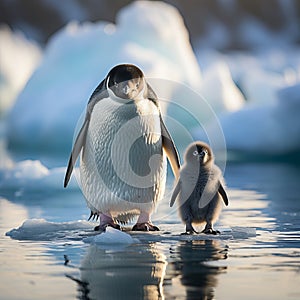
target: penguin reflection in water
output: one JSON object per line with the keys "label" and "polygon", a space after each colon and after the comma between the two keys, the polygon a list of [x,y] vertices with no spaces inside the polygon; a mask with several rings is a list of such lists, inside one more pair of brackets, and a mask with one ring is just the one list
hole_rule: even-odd
{"label": "penguin reflection in water", "polygon": [[126,223],[138,215],[137,221],[132,230],[145,231],[155,231],[160,229],[151,223],[151,215],[157,204],[162,198],[164,193],[166,180],[167,164],[166,155],[169,160],[175,176],[179,175],[179,161],[177,151],[170,135],[162,119],[156,94],[146,81],[141,70],[134,65],[122,64],[111,69],[107,76],[93,92],[87,105],[85,120],[79,132],[73,147],[65,176],[64,187],[67,186],[76,161],[81,152],[80,175],[81,187],[91,212],[90,218],[100,218],[100,224],[95,230],[105,231],[106,226],[111,226],[120,230],[120,223]]}
{"label": "penguin reflection in water", "polygon": [[195,229],[193,228],[192,223],[206,223],[205,229],[201,232],[208,234],[218,234],[220,232],[213,229],[213,224],[217,219],[220,213],[222,206],[222,199],[227,207],[228,203],[228,199],[222,184],[223,179],[222,176],[221,171],[214,163],[214,159],[212,151],[207,144],[198,141],[189,145],[185,153],[185,162],[180,172],[180,176],[173,192],[170,204],[172,207],[177,197],[179,202],[179,212],[182,220],[186,226],[186,234],[190,234],[197,233]]}

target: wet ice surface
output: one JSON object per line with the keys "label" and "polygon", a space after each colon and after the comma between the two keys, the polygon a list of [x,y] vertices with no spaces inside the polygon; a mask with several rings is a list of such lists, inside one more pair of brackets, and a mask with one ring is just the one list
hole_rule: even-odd
{"label": "wet ice surface", "polygon": [[202,233],[190,235],[186,235],[183,231],[184,227],[180,224],[173,224],[169,225],[165,224],[161,224],[159,232],[141,232],[131,231],[131,228],[127,226],[123,227],[121,231],[110,227],[107,228],[105,232],[100,233],[93,230],[93,225],[86,221],[62,222],[49,222],[44,219],[27,219],[20,227],[10,230],[5,234],[13,239],[20,240],[42,241],[75,240],[93,244],[105,245],[124,244],[131,244],[143,242],[146,243],[152,242],[173,241],[185,241],[223,239],[232,239],[237,238],[246,239],[250,237],[256,236],[256,229],[238,226],[235,226],[231,228],[219,228],[220,234],[216,235],[207,235]]}
{"label": "wet ice surface", "polygon": [[[202,234],[190,237],[179,235],[185,229],[178,219],[176,209],[169,209],[167,200],[163,202],[153,217],[153,221],[162,230],[158,233],[133,233],[129,230],[131,225],[126,226],[126,231],[120,232],[110,229],[104,234],[100,235],[92,230],[97,223],[78,220],[86,220],[89,213],[80,192],[73,189],[69,191],[49,190],[31,187],[17,194],[11,187],[1,190],[2,196],[0,203],[0,247],[1,299],[75,299],[172,299],[199,299],[206,297],[220,299],[299,299],[300,293],[298,285],[299,280],[300,236],[299,167],[291,164],[269,163],[259,164],[229,164],[226,169],[225,177],[227,181],[230,200],[230,206],[223,209],[220,220],[215,227],[222,232],[219,236],[207,236]],[[170,191],[165,194],[168,200]]]}

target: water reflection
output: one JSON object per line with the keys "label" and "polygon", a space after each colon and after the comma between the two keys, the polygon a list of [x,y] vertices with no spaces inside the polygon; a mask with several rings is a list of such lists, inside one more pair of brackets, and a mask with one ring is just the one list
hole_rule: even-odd
{"label": "water reflection", "polygon": [[73,284],[64,277],[65,267],[56,260],[52,254],[61,254],[59,247],[55,245],[55,251],[51,251],[48,246],[52,243],[47,244],[47,242],[14,240],[4,234],[8,231],[19,226],[26,219],[28,219],[29,213],[26,207],[13,203],[6,199],[0,197],[0,290],[0,299],[26,299],[30,300],[51,299],[74,299]]}
{"label": "water reflection", "polygon": [[78,298],[87,300],[94,299],[145,299],[149,300],[158,299],[214,299],[215,289],[218,284],[218,275],[226,272],[227,266],[223,261],[227,259],[228,253],[228,247],[223,241],[215,240],[206,240],[202,241],[189,241],[176,243],[172,245],[156,243],[147,245],[134,245],[125,249],[109,250],[102,249],[95,245],[90,246],[80,265],[80,278],[69,277],[78,283]]}
{"label": "water reflection", "polygon": [[[299,183],[300,177],[300,164],[298,163],[275,163],[229,164],[227,170],[228,171],[227,182],[231,187],[237,187],[240,189],[249,189],[266,195],[266,201],[260,201],[268,204],[265,208],[260,210],[266,215],[274,220],[273,223],[272,230],[277,231],[278,243],[277,247],[291,247],[288,236],[286,240],[281,234],[287,234],[291,232],[295,233],[295,237],[294,242],[298,241],[297,246],[299,248],[300,214],[300,197],[299,199],[300,187]],[[262,224],[262,228],[266,229],[266,224]]]}
{"label": "water reflection", "polygon": [[[0,199],[0,251],[1,299],[72,299],[76,297],[82,299],[243,299],[247,290],[247,299],[255,299],[259,297],[265,299],[299,299],[300,216],[299,185],[300,171],[298,166],[283,164],[228,164],[225,176],[229,188],[230,206],[223,210],[219,221],[220,229],[241,226],[245,229],[255,227],[257,235],[253,237],[235,237],[229,240],[212,240],[187,242],[163,239],[154,243],[147,242],[122,249],[112,250],[103,249],[70,239],[72,232],[66,232],[65,240],[33,241],[17,241],[5,236],[6,232],[21,225],[26,218],[36,216],[56,221],[81,218],[82,211],[80,195],[74,200],[74,194],[66,195],[57,191],[56,195],[46,193],[42,195],[32,190],[22,197],[15,197],[12,191],[9,200]],[[174,231],[178,232],[183,229],[176,213],[167,215],[169,207],[167,202],[159,208],[161,224],[167,223]],[[71,262],[65,266],[63,257],[65,253]],[[72,280],[65,277],[66,273],[71,275]],[[280,285],[280,289],[273,288]]]}
{"label": "water reflection", "polygon": [[[222,246],[220,241],[216,240],[205,240],[203,241],[190,241],[181,243],[173,250],[171,249],[170,265],[171,269],[166,278],[166,283],[170,280],[171,286],[176,280],[176,278],[180,278],[180,283],[185,289],[185,295],[181,295],[180,298],[189,299],[213,299],[215,289],[218,283],[218,275],[226,271],[227,267],[221,261],[227,259],[228,251],[228,246]],[[172,288],[166,289],[173,297]]]}
{"label": "water reflection", "polygon": [[81,263],[80,270],[79,290],[78,299],[85,299],[164,299],[162,285],[165,274],[166,266],[166,258],[156,245],[150,244],[148,247],[137,245],[121,250],[104,250],[95,245],[91,245]]}

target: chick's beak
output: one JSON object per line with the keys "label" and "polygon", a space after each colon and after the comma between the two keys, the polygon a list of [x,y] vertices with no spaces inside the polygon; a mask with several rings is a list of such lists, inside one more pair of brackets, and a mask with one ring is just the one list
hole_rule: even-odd
{"label": "chick's beak", "polygon": [[197,159],[200,161],[202,161],[205,157],[206,154],[205,151],[202,151],[198,154]]}
{"label": "chick's beak", "polygon": [[199,157],[203,158],[205,156],[205,152],[203,151],[202,150],[199,154]]}

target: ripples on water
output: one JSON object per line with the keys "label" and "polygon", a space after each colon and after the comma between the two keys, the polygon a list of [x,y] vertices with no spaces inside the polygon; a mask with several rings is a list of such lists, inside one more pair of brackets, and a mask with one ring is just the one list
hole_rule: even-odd
{"label": "ripples on water", "polygon": [[[24,220],[33,217],[39,217],[58,222],[85,218],[88,212],[80,193],[69,192],[37,193],[33,190],[28,191],[17,197],[12,191],[1,191],[0,208],[0,249],[1,299],[99,299],[265,299],[300,299],[300,205],[299,166],[288,164],[228,164],[225,175],[230,199],[230,206],[225,208],[216,227],[222,230],[230,227],[243,228],[256,228],[256,236],[235,235],[233,239],[218,240],[186,241],[163,240],[158,242],[142,243],[121,248],[103,249],[95,245],[84,244],[80,239],[61,238],[48,241],[17,241],[5,236],[6,232],[21,225]],[[168,223],[176,229],[184,230],[175,211],[169,211],[167,201],[161,205],[155,217],[157,223]]]}

